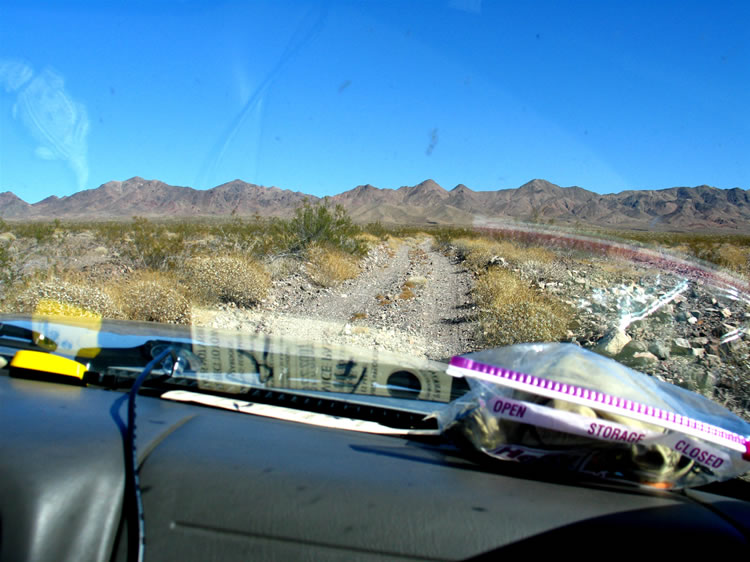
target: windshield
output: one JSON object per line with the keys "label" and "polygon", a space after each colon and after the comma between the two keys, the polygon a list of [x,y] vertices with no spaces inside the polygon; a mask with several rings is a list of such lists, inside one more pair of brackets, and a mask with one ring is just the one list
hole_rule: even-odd
{"label": "windshield", "polygon": [[[0,304],[2,313],[26,315],[4,325],[29,331],[9,337],[96,364],[96,356],[131,371],[144,367],[160,341],[190,348],[183,376],[203,390],[265,386],[447,403],[465,390],[444,373],[451,357],[526,342],[572,343],[657,379],[700,393],[750,421],[750,295],[749,115],[745,108],[748,77],[747,5],[725,2],[704,6],[678,4],[538,3],[523,5],[454,0],[412,4],[328,2],[235,3],[161,2],[117,5],[82,2],[66,5],[6,2],[2,10],[0,64]],[[186,327],[175,333],[113,323],[109,320],[145,321]],[[97,326],[61,332],[49,318],[83,318]],[[148,352],[129,362],[93,350],[139,350]],[[273,355],[273,375],[264,376],[256,353]],[[313,360],[316,383],[297,376]]]}

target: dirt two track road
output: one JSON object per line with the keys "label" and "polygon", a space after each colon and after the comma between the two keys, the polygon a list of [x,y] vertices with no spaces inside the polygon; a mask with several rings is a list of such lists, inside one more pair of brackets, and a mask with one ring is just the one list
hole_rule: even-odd
{"label": "dirt two track road", "polygon": [[248,310],[225,306],[219,309],[199,309],[194,311],[194,322],[214,327],[276,335],[303,340],[372,347],[440,360],[473,350],[475,329],[471,296],[472,276],[456,261],[435,250],[430,239],[409,239],[396,246],[381,245],[373,249],[363,261],[361,272],[356,278],[330,288],[315,287],[301,272],[275,282],[269,295],[258,309]]}

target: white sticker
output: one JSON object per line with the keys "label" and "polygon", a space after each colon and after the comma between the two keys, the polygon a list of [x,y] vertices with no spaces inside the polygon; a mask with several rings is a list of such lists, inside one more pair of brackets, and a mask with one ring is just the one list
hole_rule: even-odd
{"label": "white sticker", "polygon": [[503,397],[495,397],[489,402],[488,406],[493,415],[500,418],[530,424],[535,426],[604,441],[631,444],[649,441],[662,437],[662,433],[638,427],[632,427],[619,423],[574,413],[545,406]]}
{"label": "white sticker", "polygon": [[219,397],[184,391],[170,391],[162,394],[161,398],[174,401],[195,403],[242,413],[267,417],[322,427],[369,433],[396,435],[439,435],[439,430],[415,430],[392,428],[375,422],[338,417],[314,412],[304,411],[271,405],[259,404],[228,398]]}

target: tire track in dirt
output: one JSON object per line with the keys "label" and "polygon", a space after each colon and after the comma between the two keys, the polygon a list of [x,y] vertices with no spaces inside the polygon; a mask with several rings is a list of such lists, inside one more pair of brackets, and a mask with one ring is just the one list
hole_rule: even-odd
{"label": "tire track in dirt", "polygon": [[354,315],[364,315],[370,318],[376,310],[378,303],[378,295],[387,292],[387,288],[395,285],[409,264],[408,247],[405,243],[399,247],[391,257],[389,249],[382,247],[376,250],[381,255],[371,256],[359,276],[331,289],[316,289],[309,285],[305,287],[303,294],[289,305],[276,308],[292,314],[328,320],[346,322],[351,321]]}
{"label": "tire track in dirt", "polygon": [[397,278],[388,285],[381,288],[379,299],[366,308],[367,317],[360,321],[376,328],[393,327],[406,337],[425,339],[429,348],[424,352],[430,357],[436,359],[446,359],[453,355],[463,353],[472,348],[474,326],[472,322],[472,305],[470,300],[471,276],[458,263],[453,263],[444,255],[432,249],[432,241],[430,239],[408,244],[408,263],[400,268]]}
{"label": "tire track in dirt", "polygon": [[395,250],[384,244],[372,250],[363,262],[363,270],[358,277],[329,289],[314,287],[304,276],[297,274],[278,282],[263,310],[226,309],[207,316],[202,321],[217,327],[274,334],[296,339],[348,344],[363,347],[373,347],[441,360],[474,349],[474,327],[470,292],[472,284],[471,275],[460,265],[432,248],[432,239],[408,239]]}
{"label": "tire track in dirt", "polygon": [[470,293],[472,282],[471,275],[460,265],[432,248],[432,238],[418,240],[406,240],[384,264],[368,267],[356,278],[330,291],[315,293],[303,298],[291,313],[323,320],[343,322],[342,330],[344,334],[367,333],[371,330],[383,332],[393,331],[393,337],[400,338],[409,345],[420,344],[425,355],[434,359],[445,359],[472,349],[474,330],[472,319],[473,313]]}

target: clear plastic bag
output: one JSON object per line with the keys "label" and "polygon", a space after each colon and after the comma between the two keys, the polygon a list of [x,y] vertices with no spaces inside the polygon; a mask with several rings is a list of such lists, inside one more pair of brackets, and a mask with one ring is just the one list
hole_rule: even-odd
{"label": "clear plastic bag", "polygon": [[454,357],[447,373],[468,379],[471,391],[437,415],[443,428],[455,426],[480,450],[495,458],[571,470],[599,478],[659,488],[692,487],[737,476],[750,470],[750,424],[706,398],[628,368],[614,361],[571,344],[523,344]]}

